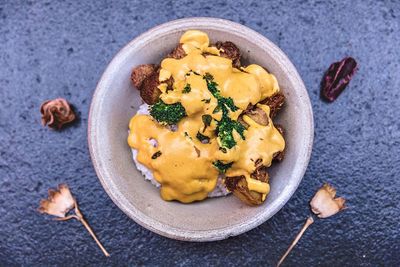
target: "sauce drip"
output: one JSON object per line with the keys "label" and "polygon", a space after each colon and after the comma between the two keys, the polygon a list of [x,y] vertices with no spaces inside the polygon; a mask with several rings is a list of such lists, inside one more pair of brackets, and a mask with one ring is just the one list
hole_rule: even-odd
{"label": "sauce drip", "polygon": [[[219,56],[219,50],[211,46],[207,34],[201,31],[191,30],[184,33],[180,40],[187,55],[181,59],[166,58],[162,61],[159,79],[161,83],[159,88],[162,92],[160,98],[164,103],[169,104],[180,102],[185,109],[187,116],[178,122],[175,132],[168,127],[160,124],[149,115],[135,115],[131,120],[129,125],[130,131],[128,142],[129,146],[139,151],[137,160],[151,170],[155,178],[161,185],[161,197],[165,200],[176,200],[186,203],[202,200],[215,188],[219,172],[213,163],[220,161],[224,163],[233,163],[226,171],[227,176],[245,176],[250,190],[262,193],[264,198],[269,192],[269,185],[251,178],[250,174],[256,170],[255,161],[261,159],[263,165],[270,167],[274,153],[284,150],[285,142],[282,136],[274,126],[272,120],[265,126],[258,124],[245,114],[242,119],[250,126],[243,132],[244,140],[236,130],[232,132],[236,145],[228,149],[221,149],[221,142],[215,132],[218,123],[224,115],[221,110],[217,112],[218,100],[209,89],[204,75],[211,75],[216,83],[221,97],[232,99],[237,111],[230,110],[227,114],[231,120],[237,120],[238,116],[251,104],[260,107],[269,117],[269,107],[256,103],[279,91],[279,86],[275,77],[260,66],[253,64],[239,70],[232,67],[232,60]],[[167,86],[162,82],[170,78],[174,78],[173,91],[166,91]],[[203,118],[204,114],[212,117],[210,125],[205,126]],[[204,136],[208,137],[208,143],[203,142],[197,137],[199,133]],[[156,147],[150,140],[154,139],[157,143]]]}

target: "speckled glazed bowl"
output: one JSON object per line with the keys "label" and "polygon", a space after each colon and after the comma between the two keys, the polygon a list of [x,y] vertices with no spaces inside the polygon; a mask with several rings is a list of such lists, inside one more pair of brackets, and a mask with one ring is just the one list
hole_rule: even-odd
{"label": "speckled glazed bowl", "polygon": [[[192,241],[210,241],[223,239],[243,233],[263,223],[280,210],[294,193],[303,177],[309,161],[313,140],[313,121],[312,110],[306,89],[296,69],[287,57],[277,46],[261,35],[245,26],[221,19],[207,18],[189,18],[169,22],[156,27],[135,38],[116,55],[106,69],[98,84],[91,104],[88,128],[88,136],[90,152],[95,169],[102,185],[116,205],[137,223],[152,231],[170,238]],[[265,67],[278,78],[281,89],[286,97],[286,104],[276,119],[286,130],[285,136],[287,147],[284,161],[273,165],[269,171],[271,179],[271,191],[263,205],[256,207],[249,207],[233,196],[212,199],[190,204],[183,204],[176,202],[168,202],[161,199],[158,189],[145,180],[135,167],[127,141],[129,120],[142,102],[137,90],[131,85],[130,76],[133,67],[145,63],[157,63],[178,44],[181,34],[188,29],[196,29],[204,31],[209,34],[211,42],[228,40],[233,42],[242,50],[244,64],[255,63]]]}

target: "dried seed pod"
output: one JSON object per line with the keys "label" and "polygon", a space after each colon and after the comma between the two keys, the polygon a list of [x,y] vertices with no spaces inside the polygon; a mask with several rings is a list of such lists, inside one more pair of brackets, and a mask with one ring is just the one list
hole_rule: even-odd
{"label": "dried seed pod", "polygon": [[76,117],[69,103],[65,99],[61,98],[56,98],[58,99],[50,100],[46,101],[42,104],[40,109],[42,116],[41,120],[43,125],[57,130],[61,129],[64,124],[72,122]]}
{"label": "dried seed pod", "polygon": [[58,190],[54,190],[50,189],[48,192],[49,196],[48,199],[44,199],[40,202],[40,206],[38,210],[39,212],[48,214],[62,218],[64,218],[66,214],[74,207],[76,202],[71,193],[68,186],[65,184],[61,184],[58,186]]}
{"label": "dried seed pod", "polygon": [[[103,246],[100,242],[84,217],[78,206],[77,202],[73,196],[67,184],[60,184],[56,190],[50,189],[48,191],[48,199],[42,199],[39,206],[38,211],[43,214],[47,214],[51,215],[56,216],[55,220],[60,221],[67,221],[71,219],[75,219],[82,223],[87,230],[100,248],[105,256],[109,257],[110,255]],[[74,209],[74,214],[66,215],[73,209]]]}
{"label": "dried seed pod", "polygon": [[342,60],[338,62],[331,64],[329,68],[325,74],[323,78],[321,90],[321,94],[324,99],[332,103],[343,91],[349,83],[355,73],[357,69],[357,63],[353,57],[347,57]]}
{"label": "dried seed pod", "polygon": [[345,207],[345,199],[341,197],[335,198],[336,194],[336,189],[332,186],[326,183],[316,192],[316,194],[310,202],[311,210],[315,214],[320,218],[326,218],[331,216],[346,208]]}
{"label": "dried seed pod", "polygon": [[[325,183],[316,193],[310,202],[312,212],[320,218],[327,218],[334,215],[340,211],[346,208],[344,204],[345,204],[345,199],[341,197],[335,198],[336,194],[336,189],[329,184]],[[311,215],[306,221],[303,227],[297,235],[285,253],[278,262],[277,267],[281,266],[281,265],[285,259],[298,242],[306,230],[314,221],[313,217]]]}

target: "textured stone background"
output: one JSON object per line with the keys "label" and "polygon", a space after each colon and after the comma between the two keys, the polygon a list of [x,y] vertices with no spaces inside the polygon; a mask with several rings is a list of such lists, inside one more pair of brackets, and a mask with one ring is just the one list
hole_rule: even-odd
{"label": "textured stone background", "polygon": [[[338,187],[339,193],[347,198],[349,209],[332,218],[316,222],[305,235],[286,262],[287,266],[400,266],[400,121],[400,52],[400,3],[396,1],[288,1],[150,1],[40,1],[27,2],[2,0],[0,7],[0,265],[151,265],[210,266],[257,265],[274,266],[309,213],[308,202],[315,190],[326,180]],[[263,34],[282,48],[296,66],[306,85],[313,105],[315,120],[315,143],[309,168],[298,190],[285,207],[271,219],[256,229],[237,237],[215,243],[189,243],[170,240],[149,232],[132,221],[115,206],[100,185],[92,166],[87,147],[86,129],[90,100],[97,82],[107,64],[118,50],[135,36],[156,25],[170,20],[190,16],[209,16],[226,18],[243,24]],[[72,188],[88,220],[112,255],[107,260],[77,221],[55,222],[36,212],[39,199],[46,196],[46,190],[60,182],[67,182]],[[323,73],[330,63],[350,54],[358,60],[360,69],[345,93],[334,103],[326,104],[319,99],[319,84]],[[77,106],[81,121],[59,133],[41,127],[39,107],[43,100],[60,96],[67,98]]]}

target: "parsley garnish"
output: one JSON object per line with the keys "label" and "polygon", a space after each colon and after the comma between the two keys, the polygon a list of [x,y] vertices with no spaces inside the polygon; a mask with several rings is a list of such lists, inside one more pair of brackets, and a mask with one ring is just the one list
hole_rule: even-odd
{"label": "parsley garnish", "polygon": [[205,143],[209,143],[210,138],[209,137],[204,135],[199,132],[198,132],[196,136],[196,137],[200,142]]}
{"label": "parsley garnish", "polygon": [[209,73],[206,73],[203,77],[206,81],[208,89],[217,100],[218,103],[216,108],[214,109],[213,113],[218,113],[216,112],[222,111],[222,117],[220,121],[218,121],[216,130],[222,147],[229,149],[236,145],[233,135],[233,130],[236,130],[240,135],[243,140],[245,139],[244,134],[245,129],[243,125],[238,122],[231,119],[228,115],[230,110],[233,112],[238,110],[238,107],[235,106],[233,99],[229,97],[225,97],[221,96],[219,91],[217,87],[218,85],[214,80],[213,76]]}
{"label": "parsley garnish", "polygon": [[199,76],[200,74],[192,70],[188,71],[185,75],[186,76],[190,76],[191,72],[192,73]]}
{"label": "parsley garnish", "polygon": [[191,91],[191,87],[190,84],[186,84],[186,85],[183,90],[183,91],[181,92],[185,94],[190,92]]}
{"label": "parsley garnish", "polygon": [[204,124],[204,127],[203,132],[205,131],[207,127],[211,125],[212,118],[211,115],[205,114],[207,115],[202,115],[202,120]]}
{"label": "parsley garnish", "polygon": [[243,125],[236,121],[231,120],[229,117],[223,117],[218,123],[217,131],[218,133],[218,137],[220,138],[221,146],[229,149],[235,146],[236,145],[236,141],[234,139],[233,134],[233,130],[236,130],[240,135],[243,140],[245,139],[244,135],[244,131],[245,129]]}
{"label": "parsley garnish", "polygon": [[166,125],[166,124],[170,125],[177,124],[182,118],[186,116],[186,112],[184,108],[180,102],[179,102],[172,104],[168,104],[164,103],[160,98],[158,102],[151,106],[150,107],[150,115],[160,123]]}
{"label": "parsley garnish", "polygon": [[213,94],[213,96],[217,98],[217,100],[220,96],[219,91],[217,88],[218,84],[215,82],[213,77],[210,73],[206,73],[203,77],[206,81],[208,90]]}
{"label": "parsley garnish", "polygon": [[224,163],[218,160],[218,161],[213,162],[213,165],[217,168],[220,173],[225,173],[227,169],[228,169],[232,166],[233,162],[228,163]]}
{"label": "parsley garnish", "polygon": [[227,153],[227,149],[224,147],[219,147],[219,150],[223,152],[223,153]]}
{"label": "parsley garnish", "polygon": [[159,158],[157,157],[161,156],[162,152],[161,154],[161,151],[158,151],[154,153],[151,158],[154,159]]}
{"label": "parsley garnish", "polygon": [[187,132],[184,132],[185,137],[187,137],[191,139],[192,141],[192,137],[190,136],[189,135]]}

